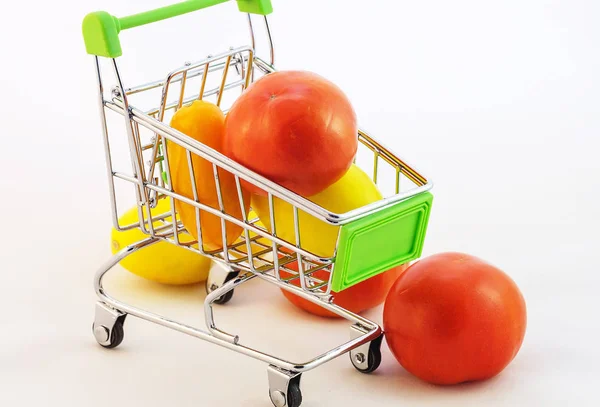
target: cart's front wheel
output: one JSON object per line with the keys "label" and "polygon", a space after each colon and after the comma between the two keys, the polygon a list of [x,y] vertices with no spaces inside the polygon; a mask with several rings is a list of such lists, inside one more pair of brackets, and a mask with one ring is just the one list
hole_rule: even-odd
{"label": "cart's front wheel", "polygon": [[299,382],[295,382],[291,381],[288,388],[287,401],[287,407],[299,407],[302,402],[302,394],[299,386]]}
{"label": "cart's front wheel", "polygon": [[280,391],[270,391],[269,395],[272,402],[275,407],[300,407],[302,400],[302,395],[300,387],[298,382],[291,381],[287,389],[287,395]]}
{"label": "cart's front wheel", "polygon": [[113,325],[112,329],[108,329],[105,325],[96,325],[96,323],[92,323],[92,330],[95,337],[98,343],[102,346],[108,349],[112,349],[115,348],[121,344],[124,338],[123,319],[118,319]]}
{"label": "cart's front wheel", "polygon": [[279,369],[274,366],[268,366],[269,386],[269,396],[272,402],[275,407],[300,407],[302,400],[302,395],[300,385],[301,374],[299,373],[286,371]]}
{"label": "cart's front wheel", "polygon": [[[209,294],[214,291],[221,287],[226,283],[234,279],[239,275],[239,271],[237,270],[226,268],[219,265],[215,265],[210,271],[209,275],[205,283],[206,294]],[[231,300],[234,294],[234,290],[232,289],[213,301],[213,303],[220,304],[225,304]]]}
{"label": "cart's front wheel", "polygon": [[[232,289],[214,301],[215,304],[225,304],[229,302],[233,297],[234,293],[235,290]],[[207,280],[205,284],[206,293],[209,294],[217,288],[219,288],[214,286]]]}
{"label": "cart's front wheel", "polygon": [[123,325],[127,314],[124,313],[102,302],[98,302],[96,305],[96,309],[94,322],[92,325],[92,332],[97,342],[102,346],[109,349],[114,348],[121,344],[124,338],[124,332]]}
{"label": "cart's front wheel", "polygon": [[381,349],[383,334],[382,334],[368,344],[368,349],[363,348],[350,352],[350,358],[353,365],[360,373],[371,373],[377,369],[380,365],[382,360]]}

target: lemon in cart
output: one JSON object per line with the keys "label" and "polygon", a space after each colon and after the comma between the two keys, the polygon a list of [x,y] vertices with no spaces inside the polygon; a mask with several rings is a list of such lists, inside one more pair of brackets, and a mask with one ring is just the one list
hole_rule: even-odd
{"label": "lemon in cart", "polygon": [[[333,212],[343,213],[383,199],[382,195],[370,177],[356,165],[352,164],[349,170],[336,182],[319,193],[307,198],[311,201]],[[332,225],[318,219],[304,212],[300,211],[298,215],[300,228],[300,239],[304,248],[310,252],[322,257],[329,257],[333,256],[339,233],[339,226]],[[274,212],[278,236],[290,242],[295,242],[295,231],[293,207],[292,205],[278,198],[274,198]],[[260,195],[252,195],[252,206],[263,223],[271,230],[271,224],[268,198]]]}
{"label": "lemon in cart", "polygon": [[[132,273],[145,279],[164,284],[173,285],[184,285],[202,282],[206,280],[211,266],[211,259],[165,241],[160,241],[140,251],[135,252],[121,260],[120,265]],[[138,228],[123,231],[119,231],[113,228],[111,235],[111,247],[113,254],[132,244],[148,237]],[[161,199],[155,208],[151,209],[153,220],[171,211],[169,199]],[[139,222],[138,208],[134,207],[120,217],[119,222],[122,226]],[[166,222],[170,222],[171,216],[161,220],[154,220],[153,225],[156,229]],[[193,241],[192,237],[186,233],[179,233],[180,241]],[[143,208],[144,218],[147,222],[146,208]]]}

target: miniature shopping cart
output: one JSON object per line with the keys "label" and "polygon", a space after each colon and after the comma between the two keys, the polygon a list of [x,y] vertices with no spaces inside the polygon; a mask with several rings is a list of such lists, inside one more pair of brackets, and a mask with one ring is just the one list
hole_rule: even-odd
{"label": "miniature shopping cart", "polygon": [[[381,200],[345,213],[334,213],[274,183],[169,126],[169,119],[174,112],[198,99],[213,101],[226,113],[236,97],[260,77],[274,72],[274,51],[267,16],[272,11],[270,0],[237,0],[238,9],[246,14],[250,29],[250,44],[193,62],[187,62],[172,71],[163,79],[133,87],[126,87],[118,63],[121,54],[120,31],[151,23],[222,3],[227,0],[189,0],[177,4],[119,19],[105,12],[95,12],[86,16],[83,23],[83,33],[87,51],[94,59],[114,227],[121,231],[137,228],[147,235],[145,239],[123,249],[102,266],[95,277],[95,289],[98,296],[93,331],[97,342],[105,348],[115,348],[123,339],[123,326],[126,315],[138,317],[267,362],[270,397],[275,406],[298,407],[303,399],[300,390],[300,375],[348,352],[353,366],[365,374],[373,371],[380,365],[383,331],[379,325],[332,303],[335,294],[391,268],[414,260],[421,255],[432,201],[430,181],[363,131],[359,130],[359,150],[356,160],[385,194]],[[291,292],[350,321],[350,340],[308,361],[291,362],[244,345],[239,336],[225,332],[217,327],[213,314],[213,303],[224,304],[231,299],[235,288],[256,277]],[[207,295],[204,304],[206,329],[195,328],[129,305],[108,295],[102,285],[104,275],[127,256],[161,241],[165,241],[211,258],[214,265],[206,283]],[[192,159],[194,154],[212,163],[219,202],[215,207],[199,202],[195,184],[193,197],[178,194],[172,186],[167,147],[172,143],[186,149],[190,179],[194,182]],[[242,218],[227,212],[221,198],[220,170],[234,174],[240,207],[245,208],[241,182],[251,183],[267,192],[270,212],[270,228],[242,213]],[[303,213],[339,229],[336,251],[329,257],[320,256],[303,247],[299,217]],[[218,250],[208,250],[202,243],[201,213],[219,216],[223,236],[232,224],[244,229],[239,240]],[[293,209],[295,238],[290,241],[278,236],[274,207],[275,197],[289,203]],[[198,238],[191,240],[177,213],[176,200],[195,207]],[[139,222],[132,224],[120,224],[117,205],[123,196],[136,200]],[[260,18],[266,27],[265,41],[270,50],[268,61],[255,55],[255,38],[253,21]],[[158,215],[150,210],[162,199],[170,200],[170,212]],[[106,93],[104,87],[106,70],[111,71],[116,84]],[[128,143],[128,151],[121,155],[117,150],[119,136]],[[112,132],[115,121],[120,132]],[[126,186],[127,194],[117,184]]]}

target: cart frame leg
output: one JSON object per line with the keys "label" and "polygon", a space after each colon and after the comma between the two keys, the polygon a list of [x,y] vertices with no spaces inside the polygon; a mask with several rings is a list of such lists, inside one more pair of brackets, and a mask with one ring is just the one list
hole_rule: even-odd
{"label": "cart frame leg", "polygon": [[[96,320],[94,326],[98,323],[111,331],[112,326],[127,315],[131,315],[207,341],[265,362],[269,365],[268,370],[270,391],[269,395],[275,405],[292,407],[302,399],[299,386],[301,374],[317,367],[348,352],[352,354],[364,353],[374,341],[380,343],[383,332],[379,325],[340,307],[282,283],[278,284],[277,280],[273,280],[262,274],[249,272],[238,275],[207,295],[204,304],[207,331],[183,324],[154,313],[149,312],[122,302],[108,295],[102,284],[103,277],[116,265],[127,256],[162,240],[158,237],[151,237],[126,247],[114,255],[97,271],[94,284],[96,292],[100,300],[96,306]],[[241,284],[254,278],[259,277],[301,296],[343,317],[353,323],[351,330],[352,334],[350,340],[308,361],[300,363],[291,362],[246,346],[242,345],[239,337],[218,329],[214,319],[212,304],[219,298]],[[100,345],[111,343],[110,334],[98,332]]]}

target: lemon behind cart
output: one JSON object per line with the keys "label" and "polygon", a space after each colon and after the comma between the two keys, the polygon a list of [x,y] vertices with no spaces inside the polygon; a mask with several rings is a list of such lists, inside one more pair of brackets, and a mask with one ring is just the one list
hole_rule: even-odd
{"label": "lemon behind cart", "polygon": [[[128,87],[119,67],[122,51],[119,32],[223,3],[236,3],[223,0],[190,0],[126,17],[118,18],[106,12],[92,12],[83,19],[83,34],[87,53],[91,55],[97,75],[97,91],[108,176],[113,224],[117,230],[139,229],[147,238],[121,249],[98,270],[94,282],[98,297],[93,328],[94,337],[104,348],[114,348],[123,341],[125,316],[131,315],[239,352],[267,363],[269,395],[274,406],[298,407],[302,401],[300,375],[348,352],[352,365],[362,373],[371,373],[381,362],[382,329],[378,324],[332,303],[334,294],[394,267],[415,260],[421,255],[432,202],[431,183],[419,172],[361,129],[358,132],[359,150],[356,161],[382,190],[390,191],[381,200],[345,213],[333,213],[263,177],[205,145],[170,127],[169,118],[180,108],[200,99],[213,101],[226,113],[235,99],[256,80],[275,71],[273,42],[267,16],[272,12],[271,0],[237,0],[237,6],[246,16],[250,31],[249,44],[177,66],[162,79]],[[220,329],[214,320],[213,305],[225,303],[232,299],[235,288],[255,278],[285,289],[350,321],[350,337],[341,344],[307,361],[291,361],[245,345],[239,336]],[[205,328],[193,327],[125,303],[109,295],[103,287],[103,277],[123,259],[160,241],[168,242],[212,259],[214,264],[206,284],[207,294],[204,302]],[[241,181],[249,182],[267,192],[271,228],[243,214],[241,219],[227,212],[223,204],[218,173],[225,170],[235,177],[240,206],[244,208]],[[340,230],[333,256],[324,258],[303,247],[298,218],[302,212]],[[224,237],[228,223],[244,228],[240,240],[211,252],[203,246],[200,217],[204,212],[220,217]],[[173,191],[168,160],[167,141],[186,149],[193,196],[189,198]],[[219,207],[207,206],[197,199],[192,163],[194,154],[207,160],[213,165]],[[282,239],[277,233],[274,211],[274,198],[282,199],[292,206],[295,232],[293,240]],[[176,212],[176,200],[191,205],[196,209],[197,240],[190,239]],[[139,223],[119,224],[118,202],[135,196]],[[256,56],[255,25],[258,19],[266,29],[267,59]],[[156,216],[152,210],[162,198],[170,201],[171,212]],[[124,157],[115,152],[114,143],[128,143],[128,154]],[[128,195],[116,183],[128,184]],[[108,76],[112,78],[112,87],[104,88]]]}

